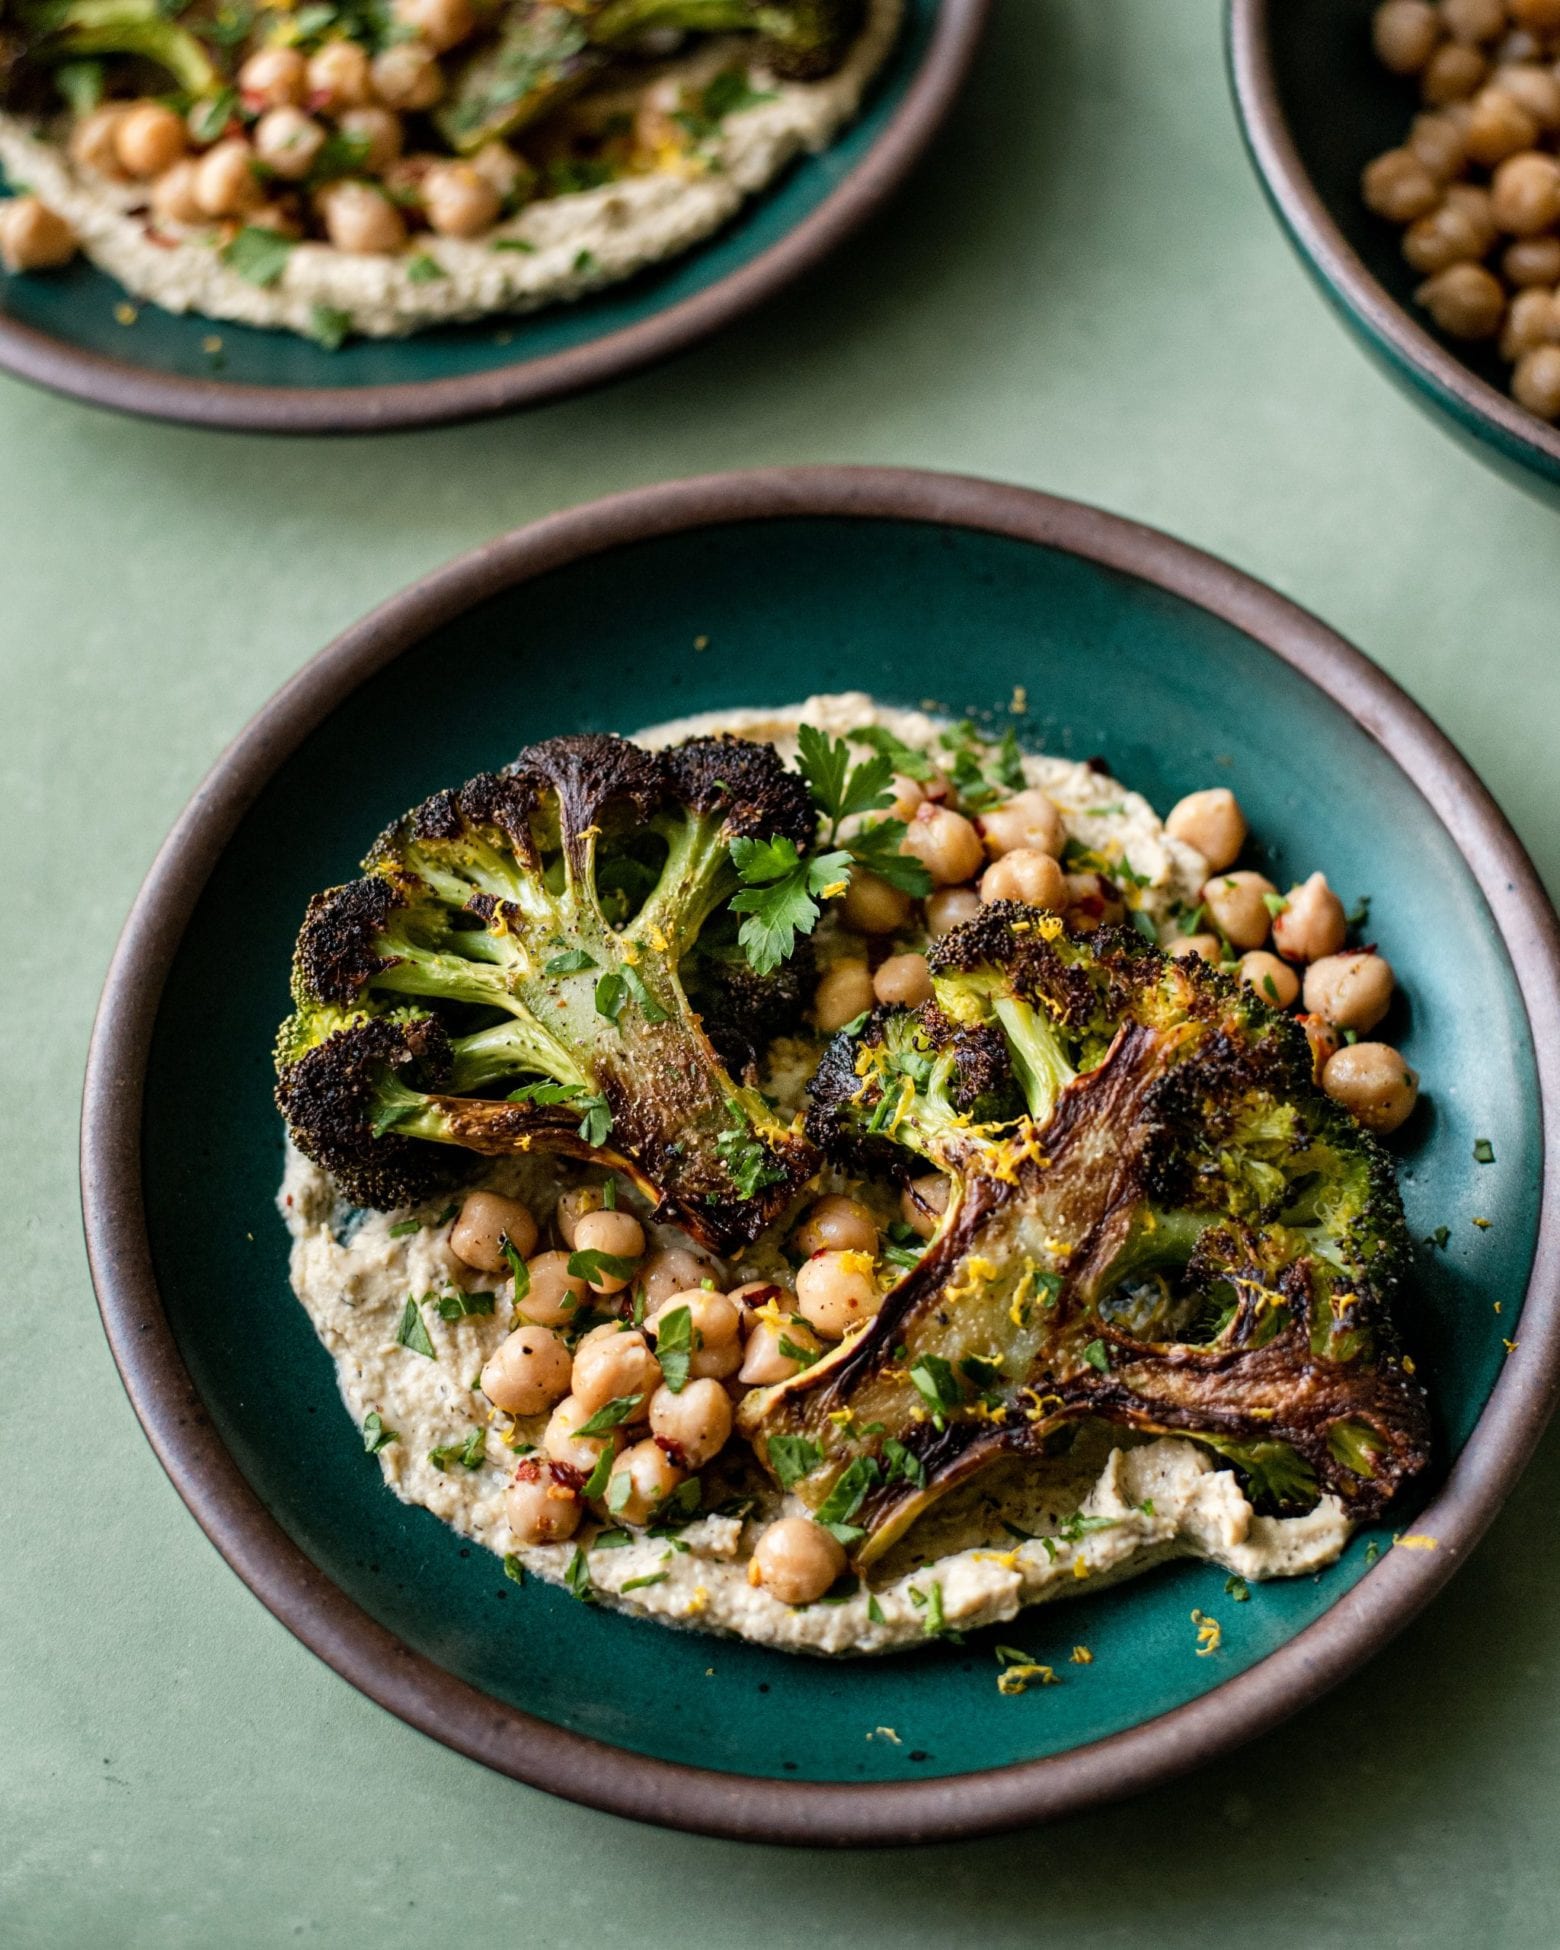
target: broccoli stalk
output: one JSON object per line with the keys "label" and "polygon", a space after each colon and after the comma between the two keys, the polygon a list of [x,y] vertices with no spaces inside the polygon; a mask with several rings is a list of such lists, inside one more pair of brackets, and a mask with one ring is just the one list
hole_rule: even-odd
{"label": "broccoli stalk", "polygon": [[1425,1399],[1394,1344],[1387,1305],[1407,1259],[1404,1222],[1390,1168],[1376,1143],[1315,1088],[1299,1029],[1202,962],[1168,959],[1128,929],[1070,938],[1055,918],[999,903],[932,948],[934,1000],[919,1010],[881,1010],[832,1045],[813,1082],[808,1132],[837,1159],[862,1169],[939,1167],[953,1181],[947,1214],[924,1254],[889,1293],[871,1325],[791,1380],[747,1397],[740,1420],[762,1454],[777,1435],[803,1438],[818,1461],[797,1487],[809,1502],[844,1520],[861,1563],[880,1555],[932,1501],[1004,1456],[1040,1453],[1057,1428],[1087,1416],[1200,1441],[1241,1468],[1258,1500],[1286,1508],[1329,1490],[1357,1515],[1373,1515],[1427,1458]]}
{"label": "broccoli stalk", "polygon": [[166,17],[154,0],[70,0],[70,4],[16,9],[24,30],[32,27],[25,58],[43,67],[71,60],[117,55],[137,57],[164,69],[182,89],[198,97],[215,91],[221,84],[215,67],[198,39]]}
{"label": "broccoli stalk", "polygon": [[801,848],[811,843],[817,819],[801,777],[785,770],[771,748],[736,739],[700,739],[654,754],[615,737],[560,738],[527,750],[504,775],[484,775],[427,801],[382,835],[365,862],[365,877],[312,900],[294,955],[294,1012],[278,1038],[278,1099],[298,1147],[332,1172],[355,1202],[385,1207],[419,1196],[450,1169],[426,1150],[437,1145],[493,1155],[544,1146],[614,1164],[718,1251],[749,1243],[814,1168],[814,1148],[723,1066],[684,990],[680,967],[739,884],[730,851],[735,839],[784,837]]}
{"label": "broccoli stalk", "polygon": [[699,33],[755,32],[761,36],[754,54],[780,76],[811,79],[837,68],[861,23],[862,0],[516,0],[504,10],[496,38],[478,46],[457,69],[447,98],[434,117],[443,135],[460,153],[473,153],[490,140],[511,137],[570,99],[604,73],[616,53],[651,31],[670,29]]}

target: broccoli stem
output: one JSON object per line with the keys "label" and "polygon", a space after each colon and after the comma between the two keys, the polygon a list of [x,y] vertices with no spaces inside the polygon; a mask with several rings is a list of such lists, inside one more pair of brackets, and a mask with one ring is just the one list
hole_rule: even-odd
{"label": "broccoli stem", "polygon": [[216,91],[221,79],[203,47],[195,37],[160,15],[153,0],[76,0],[58,16],[52,32],[36,51],[36,58],[48,62],[98,55],[128,55],[145,59],[163,68],[188,92],[199,97]]}
{"label": "broccoli stem", "polygon": [[1028,1004],[1013,996],[998,996],[993,999],[993,1012],[1006,1037],[1031,1116],[1038,1126],[1048,1122],[1064,1089],[1076,1079],[1077,1073],[1067,1059],[1048,1020]]}

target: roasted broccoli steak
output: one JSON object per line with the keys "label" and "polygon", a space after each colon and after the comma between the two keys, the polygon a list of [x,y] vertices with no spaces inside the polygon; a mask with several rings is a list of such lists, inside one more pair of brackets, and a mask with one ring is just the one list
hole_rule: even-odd
{"label": "roasted broccoli steak", "polygon": [[[556,1149],[610,1164],[718,1252],[750,1243],[816,1167],[814,1147],[723,1066],[681,979],[709,923],[719,932],[737,879],[730,848],[734,839],[784,840],[805,851],[818,821],[804,781],[767,746],[735,738],[697,738],[660,753],[605,734],[556,738],[525,750],[504,773],[481,775],[416,807],[376,841],[359,879],[314,897],[296,943],[292,1014],[279,1032],[277,1100],[299,1149],[329,1171],[353,1202],[385,1209],[414,1201],[460,1174],[461,1154]],[[773,998],[756,979],[726,1010],[729,1042],[756,1030]]]}
{"label": "roasted broccoli steak", "polygon": [[906,1178],[936,1166],[952,1183],[944,1221],[867,1328],[791,1379],[747,1398],[741,1420],[758,1448],[866,1563],[886,1549],[931,1502],[1000,1458],[1038,1454],[1065,1424],[1087,1417],[1197,1440],[1240,1469],[1259,1508],[1296,1509],[1331,1491],[1353,1516],[1372,1517],[1428,1458],[1426,1400],[1395,1338],[1388,1309],[1410,1256],[1391,1164],[1376,1142],[1314,1086],[1304,1035],[1294,1023],[1200,960],[1168,958],[1129,929],[1072,937],[1053,914],[1000,902],[944,938],[931,951],[934,999],[919,1009],[881,1009],[833,1042],[812,1084],[808,1133],[839,1162]]}

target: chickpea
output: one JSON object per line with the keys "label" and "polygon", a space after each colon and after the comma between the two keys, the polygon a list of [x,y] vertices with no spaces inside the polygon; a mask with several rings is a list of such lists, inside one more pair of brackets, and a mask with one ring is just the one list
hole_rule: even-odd
{"label": "chickpea", "polygon": [[742,1361],[740,1330],[744,1311],[724,1293],[700,1288],[675,1294],[647,1318],[645,1331],[658,1337],[667,1315],[685,1306],[689,1310],[692,1345],[689,1373],[692,1378],[725,1379],[736,1372]]}
{"label": "chickpea", "polygon": [[987,851],[996,859],[1017,851],[1036,851],[1054,857],[1061,855],[1067,837],[1061,814],[1047,795],[1038,788],[1027,788],[980,816],[978,828]]}
{"label": "chickpea", "polygon": [[539,1230],[528,1208],[522,1201],[485,1190],[467,1194],[448,1237],[451,1251],[466,1265],[489,1274],[507,1272],[509,1263],[500,1243],[506,1238],[520,1256],[524,1259],[535,1246]]}
{"label": "chickpea", "polygon": [[480,1386],[494,1406],[512,1415],[527,1416],[547,1410],[570,1391],[570,1354],[562,1339],[546,1327],[528,1324],[509,1334],[481,1369]]}
{"label": "chickpea", "polygon": [[925,956],[915,951],[886,958],[872,977],[875,997],[881,1004],[917,1007],[931,1000],[933,991],[929,965]]}
{"label": "chickpea", "polygon": [[1521,104],[1503,89],[1492,85],[1481,90],[1474,99],[1463,135],[1465,150],[1472,161],[1492,168],[1503,160],[1525,151],[1531,151],[1539,135],[1539,125]]}
{"label": "chickpea", "polygon": [[423,38],[437,53],[446,51],[469,37],[476,28],[476,17],[468,0],[394,0],[392,14],[396,24]]}
{"label": "chickpea", "polygon": [[1320,1082],[1322,1073],[1328,1060],[1343,1045],[1341,1035],[1336,1028],[1319,1015],[1303,1014],[1299,1019],[1311,1051],[1314,1081]]}
{"label": "chickpea", "polygon": [[117,159],[124,172],[137,179],[146,180],[160,175],[185,155],[187,146],[185,125],[179,113],[159,102],[145,101],[134,104],[117,122],[114,141]]}
{"label": "chickpea", "polygon": [[567,1247],[573,1249],[576,1244],[576,1230],[579,1220],[586,1215],[603,1209],[604,1201],[602,1186],[587,1184],[568,1189],[561,1193],[556,1203],[553,1217],[555,1228]]}
{"label": "chickpea", "polygon": [[636,1413],[629,1419],[638,1420],[646,1414],[649,1397],[661,1380],[661,1369],[642,1332],[608,1323],[591,1331],[581,1340],[574,1356],[572,1392],[588,1417],[614,1399],[637,1395],[640,1399]]}
{"label": "chickpea", "polygon": [[344,111],[336,120],[340,133],[363,146],[360,167],[370,176],[381,176],[402,154],[404,135],[400,117],[388,109],[377,106],[365,106]]}
{"label": "chickpea", "polygon": [[1462,263],[1451,266],[1427,280],[1415,293],[1416,299],[1429,310],[1437,325],[1451,336],[1472,340],[1492,337],[1499,331],[1507,296],[1498,279],[1480,265]]}
{"label": "chickpea", "polygon": [[1560,342],[1560,309],[1553,291],[1537,287],[1518,290],[1511,302],[1503,328],[1500,343],[1501,357],[1514,364],[1525,353],[1537,346]]}
{"label": "chickpea", "polygon": [[468,238],[489,229],[501,214],[502,198],[490,181],[469,162],[441,162],[427,172],[423,186],[424,211],[431,227],[440,234]]}
{"label": "chickpea", "polygon": [[1217,936],[1206,933],[1197,933],[1189,936],[1176,937],[1168,945],[1168,953],[1175,958],[1183,958],[1193,956],[1211,964],[1217,964],[1222,958],[1222,946]]}
{"label": "chickpea", "polygon": [[638,1527],[651,1522],[660,1506],[678,1488],[686,1473],[673,1462],[653,1439],[647,1439],[624,1451],[613,1468],[606,1492],[607,1509],[622,1523]]}
{"label": "chickpea", "polygon": [[715,1457],[731,1436],[733,1419],[731,1399],[719,1382],[711,1377],[691,1380],[679,1395],[662,1385],[651,1398],[649,1419],[652,1433],[663,1444],[672,1445],[686,1468],[695,1472]]}
{"label": "chickpea", "polygon": [[567,1271],[569,1253],[561,1251],[546,1251],[527,1260],[528,1285],[524,1298],[516,1303],[523,1317],[549,1327],[566,1327],[578,1318],[589,1290],[584,1279]]}
{"label": "chickpea", "polygon": [[1501,268],[1508,282],[1519,287],[1544,286],[1552,288],[1560,283],[1560,235],[1518,239],[1507,248],[1501,261]]}
{"label": "chickpea", "polygon": [[1312,963],[1304,974],[1303,993],[1306,1012],[1316,1014],[1342,1030],[1366,1031],[1376,1026],[1386,1013],[1394,990],[1394,975],[1389,963],[1381,955],[1367,951],[1355,951],[1324,957]]}
{"label": "chickpea", "polygon": [[877,876],[858,868],[853,870],[842,904],[842,916],[848,926],[860,933],[873,936],[893,935],[903,929],[909,921],[912,904],[910,896]]}
{"label": "chickpea", "polygon": [[261,48],[245,60],[238,72],[237,81],[240,94],[246,106],[253,111],[299,106],[304,102],[309,86],[307,61],[296,48],[276,46]]}
{"label": "chickpea", "polygon": [[437,104],[444,92],[444,77],[436,56],[423,42],[406,42],[391,45],[375,56],[372,65],[372,87],[385,105],[397,110],[409,112],[424,110]]}
{"label": "chickpea", "polygon": [[536,173],[530,164],[502,141],[494,140],[485,144],[470,157],[471,164],[493,185],[506,206],[517,206],[531,195],[536,185]]}
{"label": "chickpea", "polygon": [[240,217],[257,208],[265,199],[262,187],[254,172],[254,156],[248,141],[240,135],[223,139],[203,155],[197,164],[193,184],[194,199],[207,218]]}
{"label": "chickpea", "polygon": [[60,268],[72,261],[78,247],[74,231],[65,220],[34,196],[21,195],[0,203],[0,260],[8,271],[17,272]]}
{"label": "chickpea", "polygon": [[348,40],[335,40],[326,43],[308,58],[306,65],[306,100],[318,111],[333,114],[348,108],[366,105],[373,100],[369,60],[363,48]]}
{"label": "chickpea", "polygon": [[742,1383],[755,1386],[770,1386],[785,1380],[801,1370],[803,1362],[781,1351],[780,1342],[812,1354],[822,1354],[823,1344],[808,1326],[790,1320],[782,1324],[766,1320],[757,1320],[748,1337],[737,1379]]}
{"label": "chickpea", "polygon": [[1243,954],[1238,965],[1237,978],[1275,1008],[1286,1009],[1292,1005],[1299,995],[1300,980],[1294,969],[1286,962],[1266,951],[1257,950]]}
{"label": "chickpea", "polygon": [[853,959],[837,961],[821,978],[815,991],[813,1010],[814,1021],[821,1032],[833,1033],[872,1007],[875,999],[871,976],[865,963]]}
{"label": "chickpea", "polygon": [[253,137],[257,158],[275,175],[287,181],[299,181],[308,175],[326,142],[326,131],[322,124],[296,106],[282,106],[267,111],[254,126]]}
{"label": "chickpea", "polygon": [[1502,0],[1443,0],[1440,11],[1442,26],[1458,41],[1477,42],[1497,39],[1506,25],[1506,11]]}
{"label": "chickpea", "polygon": [[1497,67],[1492,83],[1517,101],[1542,130],[1553,131],[1560,126],[1560,81],[1552,72],[1535,62],[1512,62]]}
{"label": "chickpea", "polygon": [[851,1327],[864,1323],[878,1312],[882,1303],[870,1257],[862,1252],[827,1251],[814,1254],[799,1269],[796,1276],[797,1309],[822,1338],[839,1340]]}
{"label": "chickpea", "polygon": [[186,157],[175,164],[154,183],[151,198],[152,213],[161,222],[187,225],[200,224],[204,219],[204,213],[195,199],[195,180],[197,165],[193,159]]}
{"label": "chickpea", "polygon": [[1384,65],[1394,73],[1405,75],[1421,72],[1441,40],[1441,27],[1436,8],[1425,0],[1385,0],[1375,11],[1372,24],[1373,41],[1376,53]]}
{"label": "chickpea", "polygon": [[117,140],[118,126],[130,109],[127,103],[105,103],[90,112],[74,125],[68,141],[68,153],[74,165],[111,178],[120,174]]}
{"label": "chickpea", "polygon": [[1348,926],[1342,902],[1330,887],[1325,875],[1318,871],[1289,891],[1284,908],[1273,918],[1272,931],[1276,949],[1291,961],[1312,961],[1337,952],[1344,944]]}
{"label": "chickpea", "polygon": [[1507,157],[1495,170],[1491,190],[1491,210],[1497,225],[1504,231],[1521,238],[1549,231],[1560,218],[1560,161],[1548,154],[1530,150]]}
{"label": "chickpea", "polygon": [[752,1328],[756,1309],[772,1303],[781,1308],[791,1303],[789,1290],[774,1281],[756,1279],[732,1288],[727,1297],[739,1311],[739,1331],[746,1333]]}
{"label": "chickpea", "polygon": [[647,1308],[653,1311],[674,1295],[696,1287],[703,1279],[716,1275],[713,1263],[705,1256],[684,1245],[654,1250],[642,1261],[636,1283],[637,1290],[642,1294]]}
{"label": "chickpea", "polygon": [[943,1174],[934,1172],[909,1181],[901,1190],[900,1209],[904,1220],[922,1239],[929,1239],[936,1231],[947,1209],[951,1193],[951,1181]]}
{"label": "chickpea", "polygon": [[1475,48],[1455,42],[1446,42],[1435,51],[1422,72],[1421,90],[1423,98],[1429,105],[1442,107],[1466,100],[1476,92],[1483,82],[1488,71],[1488,65],[1483,55]]}
{"label": "chickpea", "polygon": [[1539,34],[1552,34],[1560,32],[1560,0],[1507,0],[1507,11],[1517,26]]}
{"label": "chickpea", "polygon": [[1268,898],[1276,896],[1276,887],[1262,875],[1249,870],[1214,877],[1203,886],[1201,898],[1210,916],[1222,934],[1236,949],[1244,951],[1262,946],[1268,938],[1271,921]]}
{"label": "chickpea", "polygon": [[877,1222],[868,1208],[858,1201],[845,1195],[833,1194],[817,1200],[794,1236],[794,1249],[806,1256],[827,1250],[856,1251],[877,1255],[880,1243],[880,1234]]}
{"label": "chickpea", "polygon": [[1552,421],[1560,420],[1560,346],[1544,345],[1525,352],[1517,362],[1512,379],[1512,392],[1518,403],[1541,418]]}
{"label": "chickpea", "polygon": [[[638,1260],[645,1252],[645,1235],[640,1221],[629,1211],[604,1209],[583,1214],[575,1226],[575,1250],[603,1253],[617,1259]],[[619,1293],[628,1283],[629,1277],[602,1269],[590,1281],[592,1291],[604,1294]]]}
{"label": "chickpea", "polygon": [[610,1450],[616,1456],[625,1440],[621,1428],[616,1428],[601,1436],[580,1437],[576,1431],[591,1418],[576,1397],[570,1394],[557,1403],[546,1426],[541,1446],[550,1459],[589,1476],[605,1450]]}
{"label": "chickpea", "polygon": [[245,218],[246,224],[251,227],[269,230],[277,234],[297,239],[303,235],[302,226],[290,204],[279,201],[262,204]]}
{"label": "chickpea", "polygon": [[908,822],[928,796],[921,782],[906,774],[897,772],[892,775],[890,787],[894,800],[888,810],[888,815]]}
{"label": "chickpea", "polygon": [[1407,145],[1437,180],[1450,183],[1460,175],[1466,164],[1466,153],[1461,130],[1456,119],[1442,112],[1431,111],[1419,114],[1414,120]]}
{"label": "chickpea", "polygon": [[1377,214],[1393,222],[1406,223],[1423,216],[1436,207],[1441,198],[1441,187],[1428,168],[1409,148],[1398,148],[1384,153],[1367,164],[1362,175],[1362,192],[1367,206]]}
{"label": "chickpea", "polygon": [[1211,788],[1190,794],[1178,801],[1166,817],[1165,830],[1169,836],[1200,853],[1213,873],[1220,872],[1233,865],[1246,841],[1248,829],[1244,814],[1234,794],[1226,788]]}
{"label": "chickpea", "polygon": [[366,182],[343,180],[324,187],[317,200],[329,241],[338,249],[355,254],[386,254],[398,251],[405,242],[406,228],[399,210],[379,188]]}
{"label": "chickpea", "polygon": [[935,938],[940,938],[972,919],[979,913],[981,905],[980,896],[974,888],[966,886],[956,886],[938,890],[928,897],[925,904],[926,919],[929,932]]}
{"label": "chickpea", "polygon": [[1351,1112],[1367,1129],[1381,1136],[1398,1129],[1412,1112],[1418,1099],[1418,1079],[1397,1050],[1383,1043],[1360,1042],[1340,1049],[1325,1064],[1321,1081],[1327,1094]]}
{"label": "chickpea", "polygon": [[575,1533],[583,1513],[583,1502],[575,1486],[548,1463],[529,1457],[522,1460],[505,1495],[505,1516],[514,1541],[524,1546],[565,1541]]}
{"label": "chickpea", "polygon": [[1067,904],[1067,879],[1056,859],[1049,854],[1035,849],[1021,848],[1005,854],[987,868],[979,883],[981,902],[1015,901],[1039,908],[1061,911]]}
{"label": "chickpea", "polygon": [[909,823],[900,850],[922,861],[936,886],[948,886],[968,880],[980,869],[985,856],[980,836],[969,819],[947,808],[924,801]]}
{"label": "chickpea", "polygon": [[1491,200],[1487,192],[1467,185],[1453,185],[1441,206],[1408,227],[1402,245],[1403,256],[1413,269],[1431,275],[1455,263],[1481,260],[1495,243],[1498,233],[1491,211]]}
{"label": "chickpea", "polygon": [[845,1550],[829,1532],[807,1518],[787,1517],[770,1524],[757,1541],[749,1567],[749,1582],[770,1592],[778,1601],[790,1605],[809,1604],[823,1597],[846,1569]]}

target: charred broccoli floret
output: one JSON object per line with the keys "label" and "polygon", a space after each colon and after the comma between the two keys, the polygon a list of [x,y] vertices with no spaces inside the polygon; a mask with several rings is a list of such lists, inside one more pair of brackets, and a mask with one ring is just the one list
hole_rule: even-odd
{"label": "charred broccoli floret", "polygon": [[696,33],[756,33],[755,57],[785,79],[812,79],[837,69],[862,22],[863,0],[520,0],[504,9],[496,37],[479,46],[458,70],[450,95],[434,117],[442,133],[455,149],[469,154],[494,138],[508,137],[534,123],[597,79],[616,55],[654,31],[671,29]]}
{"label": "charred broccoli floret", "polygon": [[1037,1453],[1059,1426],[1087,1416],[1200,1441],[1242,1470],[1257,1501],[1282,1510],[1333,1492],[1355,1516],[1374,1515],[1427,1458],[1426,1402],[1394,1338],[1388,1306],[1409,1261],[1404,1220],[1390,1164],[1378,1144],[1314,1086],[1304,1035],[1292,1021],[1199,960],[1168,958],[1129,929],[1070,937],[1056,916],[998,903],[932,948],[933,1000],[918,1010],[882,1009],[834,1042],[813,1083],[808,1133],[840,1161],[910,1177],[933,1165],[952,1180],[947,1213],[924,1254],[889,1293],[870,1327],[789,1381],[747,1398],[741,1418],[762,1454],[785,1435],[787,1463],[806,1462],[800,1493],[842,1525],[864,1563],[888,1547],[929,1503],[1000,1457]]}
{"label": "charred broccoli floret", "polygon": [[277,1098],[295,1141],[357,1203],[387,1208],[423,1196],[453,1173],[451,1147],[492,1155],[545,1146],[613,1164],[717,1251],[749,1243],[814,1168],[814,1147],[722,1065],[681,978],[706,926],[738,887],[732,843],[751,838],[809,847],[817,819],[804,782],[766,746],[734,738],[699,738],[657,753],[612,736],[557,738],[524,751],[511,767],[428,798],[378,839],[361,877],[312,900],[297,942],[293,978],[295,1012],[279,1034]]}

